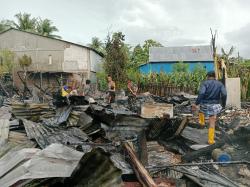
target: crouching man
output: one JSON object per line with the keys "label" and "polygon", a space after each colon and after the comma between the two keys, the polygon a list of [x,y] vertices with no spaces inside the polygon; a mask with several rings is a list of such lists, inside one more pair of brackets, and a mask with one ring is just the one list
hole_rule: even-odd
{"label": "crouching man", "polygon": [[200,88],[198,97],[194,106],[192,106],[196,109],[198,104],[199,106],[200,104],[200,111],[205,114],[204,115],[209,117],[208,141],[210,145],[215,143],[214,139],[215,131],[215,127],[216,119],[217,115],[221,112],[223,106],[224,108],[226,103],[227,94],[226,90],[223,84],[215,79],[215,73],[216,72],[212,71],[207,73],[207,80],[206,80],[202,83]]}

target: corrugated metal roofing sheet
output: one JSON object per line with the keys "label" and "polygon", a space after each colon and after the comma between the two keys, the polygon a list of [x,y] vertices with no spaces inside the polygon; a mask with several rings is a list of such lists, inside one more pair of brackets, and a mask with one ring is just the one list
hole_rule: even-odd
{"label": "corrugated metal roofing sheet", "polygon": [[172,47],[150,47],[149,50],[149,62],[160,62],[187,61],[213,61],[212,49],[210,45],[205,45],[207,46],[192,46]]}

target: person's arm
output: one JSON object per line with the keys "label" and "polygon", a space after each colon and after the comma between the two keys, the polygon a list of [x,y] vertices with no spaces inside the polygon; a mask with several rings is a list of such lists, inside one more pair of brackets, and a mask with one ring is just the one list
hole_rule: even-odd
{"label": "person's arm", "polygon": [[202,84],[199,91],[198,97],[195,103],[197,105],[199,105],[201,103],[202,99],[204,99],[205,94],[206,90],[206,88],[204,84],[202,82]]}
{"label": "person's arm", "polygon": [[224,85],[222,85],[221,89],[221,93],[222,107],[224,108],[226,105],[227,96],[227,92]]}
{"label": "person's arm", "polygon": [[132,88],[131,89],[131,84],[128,84],[127,87],[130,92],[130,93],[134,94]]}
{"label": "person's arm", "polygon": [[135,83],[133,86],[134,94],[136,96],[138,91],[138,87]]}

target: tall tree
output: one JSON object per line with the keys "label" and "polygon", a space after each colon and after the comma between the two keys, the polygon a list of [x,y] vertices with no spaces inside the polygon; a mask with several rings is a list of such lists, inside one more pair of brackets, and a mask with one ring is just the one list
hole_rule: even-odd
{"label": "tall tree", "polygon": [[107,40],[105,48],[106,52],[104,68],[106,73],[112,75],[113,79],[118,82],[118,86],[124,84],[126,81],[126,67],[129,60],[128,52],[127,47],[124,42],[125,40],[125,34],[124,36],[122,32],[117,32],[113,34],[111,38],[109,34],[107,37]]}
{"label": "tall tree", "polygon": [[1,32],[10,28],[10,27],[7,20],[1,20],[0,23],[0,32]]}
{"label": "tall tree", "polygon": [[150,39],[149,39],[145,41],[144,42],[143,49],[146,56],[146,60],[148,60],[145,62],[148,62],[149,58],[149,48],[152,47],[162,47],[164,46],[160,43],[154,40]]}
{"label": "tall tree", "polygon": [[32,14],[24,13],[19,13],[15,15],[16,20],[18,21],[14,22],[16,21],[10,21],[11,26],[19,30],[29,31],[32,32],[36,32],[36,28],[37,20],[36,18],[32,18],[31,15]]}
{"label": "tall tree", "polygon": [[131,58],[131,61],[134,66],[137,66],[141,64],[146,63],[146,60],[147,56],[145,54],[143,49],[139,43],[138,45],[134,47]]}
{"label": "tall tree", "polygon": [[45,36],[53,38],[62,38],[59,36],[52,33],[57,32],[58,32],[58,30],[56,26],[54,26],[52,21],[48,19],[41,20],[43,19],[39,18],[39,20],[37,22],[36,31],[40,34],[44,36]]}
{"label": "tall tree", "polygon": [[98,37],[94,37],[91,39],[91,43],[87,45],[90,47],[98,51],[103,53],[104,51],[104,47],[102,42]]}
{"label": "tall tree", "polygon": [[143,45],[142,47],[139,45],[136,46],[133,51],[131,61],[136,64],[141,65],[139,64],[147,63],[149,60],[149,48],[152,47],[162,47],[164,46],[160,43],[154,40],[150,39],[146,40],[145,40]]}

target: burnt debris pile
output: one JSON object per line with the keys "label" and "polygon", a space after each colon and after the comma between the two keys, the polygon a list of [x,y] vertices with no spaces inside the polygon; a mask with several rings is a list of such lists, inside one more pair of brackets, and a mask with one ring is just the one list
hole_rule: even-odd
{"label": "burnt debris pile", "polygon": [[65,98],[56,95],[47,102],[41,103],[35,103],[33,99],[21,102],[16,96],[3,99],[0,112],[0,186],[108,186],[218,186],[248,186],[250,182],[250,114],[248,103],[244,103],[242,109],[226,108],[220,115],[216,125],[216,142],[212,145],[207,145],[207,126],[198,124],[198,114],[192,112],[191,106],[197,97],[183,93],[169,97],[161,97],[149,94],[140,95],[135,97],[118,96],[115,103],[108,104],[98,97],[91,101],[81,96],[72,96]]}

